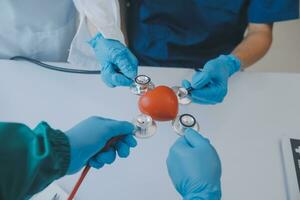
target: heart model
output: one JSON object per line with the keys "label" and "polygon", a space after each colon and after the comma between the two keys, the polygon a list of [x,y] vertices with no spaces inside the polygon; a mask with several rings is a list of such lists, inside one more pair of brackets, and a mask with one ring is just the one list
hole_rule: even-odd
{"label": "heart model", "polygon": [[175,119],[178,113],[178,99],[174,91],[170,88],[166,86],[159,86],[154,89],[147,92],[142,96],[140,98],[138,103],[140,111],[145,114],[151,116],[153,120],[160,121],[169,121]]}

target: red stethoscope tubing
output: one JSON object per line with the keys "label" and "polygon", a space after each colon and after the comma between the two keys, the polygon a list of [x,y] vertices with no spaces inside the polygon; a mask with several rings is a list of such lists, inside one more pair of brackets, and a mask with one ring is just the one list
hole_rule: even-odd
{"label": "red stethoscope tubing", "polygon": [[[73,200],[73,199],[75,196],[80,187],[80,186],[88,173],[91,167],[88,165],[87,165],[82,172],[74,187],[67,200]],[[100,151],[100,153],[106,151],[117,141],[123,138],[123,136],[117,136],[119,137],[115,137],[108,141],[104,148]]]}

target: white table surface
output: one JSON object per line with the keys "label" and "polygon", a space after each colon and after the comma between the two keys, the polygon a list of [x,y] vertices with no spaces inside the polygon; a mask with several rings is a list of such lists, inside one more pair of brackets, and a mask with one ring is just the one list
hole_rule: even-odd
{"label": "white table surface", "polygon": [[[291,135],[300,138],[300,74],[249,73],[243,72],[235,75],[230,81],[228,96],[222,104],[215,106],[193,105],[181,108],[181,113],[187,112],[195,115],[199,122],[203,133],[209,138],[219,153],[222,161],[223,169],[222,183],[224,200],[281,200],[286,198],[283,170],[279,145],[280,139],[283,135]],[[25,62],[0,61],[0,121],[13,121],[22,122],[33,128],[40,120],[45,120],[53,127],[66,130],[81,120],[93,115],[97,115],[130,121],[138,113],[137,104],[137,97],[131,94],[127,88],[110,89],[103,84],[98,76],[68,74],[46,70]],[[181,199],[168,178],[165,162],[169,147],[177,138],[169,123],[160,123],[157,135],[149,139],[139,141],[139,146],[131,152],[131,156],[127,159],[118,159],[112,166],[108,166],[98,171],[94,170],[88,175],[78,194],[78,199],[87,200],[97,200],[101,199],[112,200],[170,200]],[[149,68],[140,68],[140,72],[149,75],[157,85],[164,84],[171,86],[178,85],[183,78],[191,77],[194,71],[181,69]],[[63,178],[58,182],[65,190],[70,191],[78,177],[79,174]]]}

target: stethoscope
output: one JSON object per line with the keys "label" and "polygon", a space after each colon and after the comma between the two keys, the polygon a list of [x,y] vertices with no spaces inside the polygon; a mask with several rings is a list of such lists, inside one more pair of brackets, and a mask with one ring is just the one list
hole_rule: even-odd
{"label": "stethoscope", "polygon": [[[135,127],[134,133],[135,137],[142,139],[146,139],[151,137],[155,135],[157,131],[157,123],[153,120],[151,116],[141,113],[136,116],[133,120],[133,123]],[[174,130],[179,136],[183,136],[186,129],[191,128],[199,132],[199,125],[196,119],[193,115],[189,114],[179,114],[171,123]],[[145,75],[140,75],[135,78],[134,83],[130,87],[131,92],[136,95],[141,96],[145,94],[149,91],[154,89],[155,87],[154,83],[151,80],[151,78]],[[173,87],[173,90],[176,95],[178,99],[178,103],[184,105],[190,104],[192,102],[189,98],[189,89],[178,87]],[[82,172],[72,191],[69,196],[68,200],[72,200],[75,196],[81,184],[88,173],[91,167],[87,165]],[[112,138],[100,152],[105,151],[115,142],[123,137],[121,136],[114,138]]]}
{"label": "stethoscope", "polygon": [[[152,136],[156,133],[156,123],[152,120],[150,116],[145,116],[144,114],[140,114],[133,120],[137,130],[136,135],[139,138],[148,138]],[[68,73],[83,74],[90,75],[101,74],[101,70],[86,70],[72,69],[50,65],[45,63],[38,60],[23,56],[16,56],[9,59],[12,60],[24,60],[32,63],[44,68],[51,70]],[[182,114],[172,121],[172,125],[175,132],[180,135],[183,135],[184,130],[187,128],[192,128],[198,131],[199,126],[194,116],[187,114]],[[134,83],[130,87],[131,92],[136,95],[140,96],[146,93],[146,92],[155,88],[155,86],[151,80],[151,78],[145,75],[140,75],[135,78]],[[179,86],[174,86],[172,88],[178,98],[179,104],[184,105],[189,105],[192,101],[190,97],[190,92],[192,91],[192,87],[187,89]],[[202,70],[197,68],[196,71],[200,71]]]}
{"label": "stethoscope", "polygon": [[[137,138],[144,139],[149,138],[155,135],[157,131],[157,123],[153,120],[151,116],[141,113],[136,116],[132,121],[135,127],[134,134]],[[193,115],[189,114],[179,114],[175,119],[171,121],[171,124],[175,133],[176,133],[180,136],[184,135],[185,130],[191,128],[199,132],[199,125],[196,119]],[[17,56],[10,59],[13,60],[25,60],[47,69],[63,72],[69,73],[86,74],[99,74],[102,72],[98,70],[93,71],[89,70],[83,70],[71,69],[50,65],[28,57]],[[135,95],[142,96],[147,92],[154,89],[155,86],[150,77],[145,75],[138,75],[135,79],[133,84],[130,87],[130,91]],[[172,89],[176,95],[180,105],[187,105],[191,103],[190,92],[192,91],[192,87],[187,89],[183,87],[178,86],[174,86]],[[88,173],[91,167],[87,165],[82,172],[79,178],[69,196],[67,200],[72,200],[75,196],[81,184]],[[115,142],[122,138],[121,137],[112,138],[101,151],[105,151]]]}
{"label": "stethoscope", "polygon": [[[144,114],[140,114],[135,118],[134,123],[139,131],[135,132],[135,136],[139,138],[148,138],[152,136],[156,133],[157,126],[155,121],[153,121],[151,117]],[[181,136],[184,135],[185,130],[189,128],[199,131],[199,125],[196,119],[193,115],[189,114],[179,114],[171,123],[173,128],[176,133]],[[131,85],[130,89],[133,94],[141,96],[150,90],[154,89],[155,87],[154,83],[151,80],[151,78],[145,75],[140,75],[135,78],[135,82]],[[188,89],[178,86],[172,87],[172,88],[177,97],[179,104],[183,105],[187,105],[191,103],[191,100],[189,95],[191,90],[189,87]]]}

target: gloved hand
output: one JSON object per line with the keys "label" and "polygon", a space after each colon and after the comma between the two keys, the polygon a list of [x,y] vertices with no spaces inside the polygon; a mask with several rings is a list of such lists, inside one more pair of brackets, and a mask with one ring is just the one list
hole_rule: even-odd
{"label": "gloved hand", "polygon": [[[83,167],[88,164],[93,167],[99,169],[105,164],[110,164],[116,159],[116,150],[119,156],[124,158],[128,156],[130,151],[130,147],[135,147],[137,143],[133,136],[134,127],[131,123],[124,121],[117,121],[109,119],[98,117],[90,117],[69,130],[70,131],[65,132],[69,139],[71,150],[71,160],[67,174],[72,174],[77,172]],[[118,141],[108,150],[104,152],[100,153],[100,150],[104,148],[107,142],[112,138],[121,135],[125,137]]]}
{"label": "gloved hand", "polygon": [[207,139],[200,135],[199,133],[192,129],[187,129],[184,136],[178,139],[171,148],[167,160],[168,171],[174,185],[178,192],[182,195],[184,200],[221,200],[221,186],[220,182],[221,174],[221,164],[218,155],[216,151]]}
{"label": "gloved hand", "polygon": [[128,86],[132,83],[134,78],[137,76],[137,72],[138,62],[135,56],[131,53],[129,49],[117,40],[105,39],[99,32],[89,43],[94,50],[97,58],[101,65],[101,76],[103,80],[109,87],[124,86]]}
{"label": "gloved hand", "polygon": [[191,95],[192,101],[196,103],[203,104],[214,104],[221,103],[227,94],[227,90],[228,80],[231,75],[240,70],[241,66],[241,63],[239,59],[233,55],[224,56],[226,55],[222,55],[217,58],[208,62],[205,65],[202,71],[195,74],[192,79],[191,83],[185,79],[182,83],[182,86],[186,88],[192,88]]}

